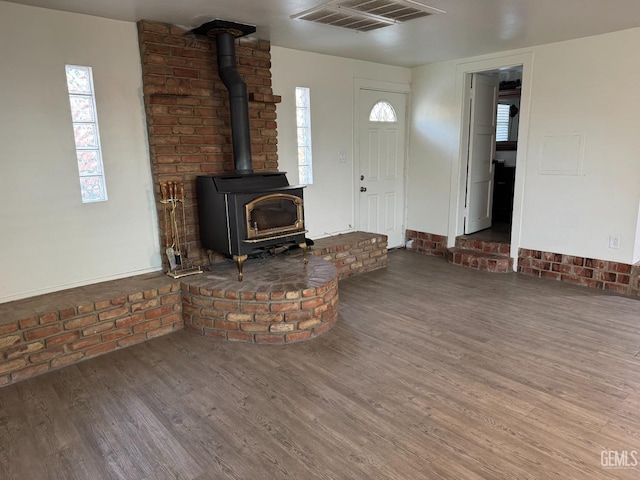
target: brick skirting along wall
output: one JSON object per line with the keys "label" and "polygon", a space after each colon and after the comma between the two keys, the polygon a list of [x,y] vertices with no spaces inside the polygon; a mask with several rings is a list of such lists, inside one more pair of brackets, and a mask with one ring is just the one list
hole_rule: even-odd
{"label": "brick skirting along wall", "polygon": [[[519,249],[518,260],[518,273],[557,280],[588,287],[634,296],[640,296],[640,263],[634,265],[623,263],[529,249]],[[446,256],[447,250],[447,237],[430,233],[406,230],[406,241],[413,241],[406,249],[427,255]]]}
{"label": "brick skirting along wall", "polygon": [[518,272],[523,274],[552,279],[589,287],[610,291],[623,294],[636,295],[640,294],[638,286],[640,270],[640,264],[634,265],[623,263],[535,250],[527,249],[519,249],[518,262]]}

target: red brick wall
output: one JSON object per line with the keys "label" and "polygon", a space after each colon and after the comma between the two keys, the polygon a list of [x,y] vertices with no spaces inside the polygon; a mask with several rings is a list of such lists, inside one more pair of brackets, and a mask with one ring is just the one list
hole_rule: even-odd
{"label": "red brick wall", "polygon": [[333,278],[327,278],[325,283],[316,287],[297,288],[294,283],[290,283],[291,290],[283,291],[255,291],[232,288],[227,290],[216,288],[191,287],[182,294],[184,324],[186,329],[198,334],[225,340],[252,343],[275,344],[293,343],[313,338],[324,333],[333,327],[338,317],[338,288],[337,271],[333,269]]}
{"label": "red brick wall", "polygon": [[[194,36],[177,26],[157,22],[139,21],[138,27],[143,79],[143,89],[155,193],[159,214],[161,247],[165,247],[164,207],[159,203],[159,182],[174,181],[185,183],[187,242],[190,257],[196,264],[208,264],[209,258],[199,243],[195,182],[196,175],[217,174],[234,171],[227,89],[218,77],[217,70],[215,39]],[[238,70],[247,84],[249,96],[249,109],[253,166],[255,171],[274,171],[278,170],[276,107],[281,98],[273,95],[271,79],[270,42],[244,37],[236,41],[236,52],[238,60]]]}
{"label": "red brick wall", "polygon": [[[0,323],[0,386],[15,382],[121,348],[145,341],[183,328],[180,282],[173,281],[163,286],[73,306],[71,301],[64,309],[53,309],[5,323]],[[59,293],[41,296],[43,306],[51,302]],[[11,304],[19,305],[20,301]]]}
{"label": "red brick wall", "polygon": [[411,246],[406,246],[407,250],[414,251],[427,255],[440,256],[445,256],[447,249],[447,237],[445,236],[411,230],[406,230],[405,236],[407,241],[412,241]]}
{"label": "red brick wall", "polygon": [[337,268],[339,279],[387,267],[388,259],[387,243],[388,239],[386,235],[358,231],[315,240],[315,245],[311,248],[310,255],[319,256],[332,263]]}
{"label": "red brick wall", "polygon": [[590,287],[626,294],[634,294],[633,286],[637,279],[633,277],[633,265],[616,262],[528,249],[519,249],[518,262],[518,272],[539,277],[548,278]]}
{"label": "red brick wall", "polygon": [[[623,263],[528,249],[519,249],[518,262],[518,273],[564,281],[570,283],[636,296],[640,296],[640,263],[633,265]],[[406,230],[406,240],[413,240],[412,246],[406,249],[428,255],[443,256],[447,253],[447,237],[418,231]],[[505,271],[511,271],[510,267]],[[478,249],[477,245],[472,247]]]}

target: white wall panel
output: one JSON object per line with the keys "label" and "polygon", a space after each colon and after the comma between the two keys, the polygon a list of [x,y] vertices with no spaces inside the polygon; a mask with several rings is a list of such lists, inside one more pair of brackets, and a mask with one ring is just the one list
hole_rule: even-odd
{"label": "white wall panel", "polygon": [[[0,113],[0,177],[3,205],[0,211],[1,238],[0,281],[0,302],[85,284],[161,269],[158,239],[156,211],[154,206],[142,94],[141,73],[136,24],[0,2]],[[109,201],[85,205],[81,203],[69,104],[65,76],[65,63],[92,66],[94,79]]]}

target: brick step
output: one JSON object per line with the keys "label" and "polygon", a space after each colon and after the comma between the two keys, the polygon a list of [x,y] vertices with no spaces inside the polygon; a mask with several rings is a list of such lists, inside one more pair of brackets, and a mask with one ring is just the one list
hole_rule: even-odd
{"label": "brick step", "polygon": [[456,237],[455,247],[463,249],[474,250],[486,253],[490,253],[504,255],[510,255],[510,244],[505,242],[486,241],[473,238],[462,237]]}
{"label": "brick step", "polygon": [[446,260],[452,264],[489,272],[502,273],[509,273],[513,272],[513,260],[508,256],[497,253],[484,252],[479,250],[454,247],[447,250]]}

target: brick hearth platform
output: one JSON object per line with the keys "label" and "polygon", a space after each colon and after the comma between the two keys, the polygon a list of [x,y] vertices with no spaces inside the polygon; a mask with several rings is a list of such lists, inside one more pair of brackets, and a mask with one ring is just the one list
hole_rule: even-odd
{"label": "brick hearth platform", "polygon": [[216,266],[212,272],[188,279],[188,290],[183,288],[183,316],[187,330],[203,335],[225,340],[258,343],[283,344],[306,340],[326,332],[334,325],[337,319],[338,291],[338,271],[328,260],[311,257],[305,266],[301,255],[247,261],[244,270],[244,281],[238,283],[236,265]]}
{"label": "brick hearth platform", "polygon": [[0,385],[5,385],[117,349],[145,341],[183,328],[179,282],[161,273],[155,273],[91,285],[6,303],[0,305]]}
{"label": "brick hearth platform", "polygon": [[333,263],[338,270],[339,279],[366,272],[386,267],[388,262],[387,255],[387,236],[378,234],[363,232],[354,232],[341,234],[316,240],[310,252],[311,255],[319,256]]}
{"label": "brick hearth platform", "polygon": [[[220,311],[228,317],[224,321],[237,322],[228,324],[227,340],[250,340],[236,334],[249,332],[256,343],[289,343],[314,337],[330,329],[335,322],[338,298],[336,279],[385,267],[387,261],[386,236],[361,232],[355,232],[319,240],[310,252],[311,268],[307,267],[307,280],[300,279],[299,274],[304,269],[300,255],[281,257],[295,275],[286,281],[279,280],[281,287],[255,287],[258,278],[251,280],[251,272],[265,261],[252,259],[245,264],[245,282],[226,285],[223,273],[227,268],[236,279],[235,264],[215,264],[212,271],[200,276],[185,277],[177,281],[161,273],[148,274],[81,287],[0,304],[0,386],[9,384],[185,328],[183,313],[191,321],[192,307],[199,302],[225,302],[213,316],[213,330]],[[226,315],[235,313],[241,315],[248,312],[255,325],[248,327],[249,317]],[[221,278],[208,278],[211,288],[199,284],[206,275]],[[264,312],[265,293],[269,293],[269,312]],[[260,322],[270,319],[268,332]],[[254,284],[255,296],[246,292]],[[240,292],[237,300],[232,292]],[[274,315],[265,318],[258,314]],[[218,297],[224,290],[224,299]]]}

